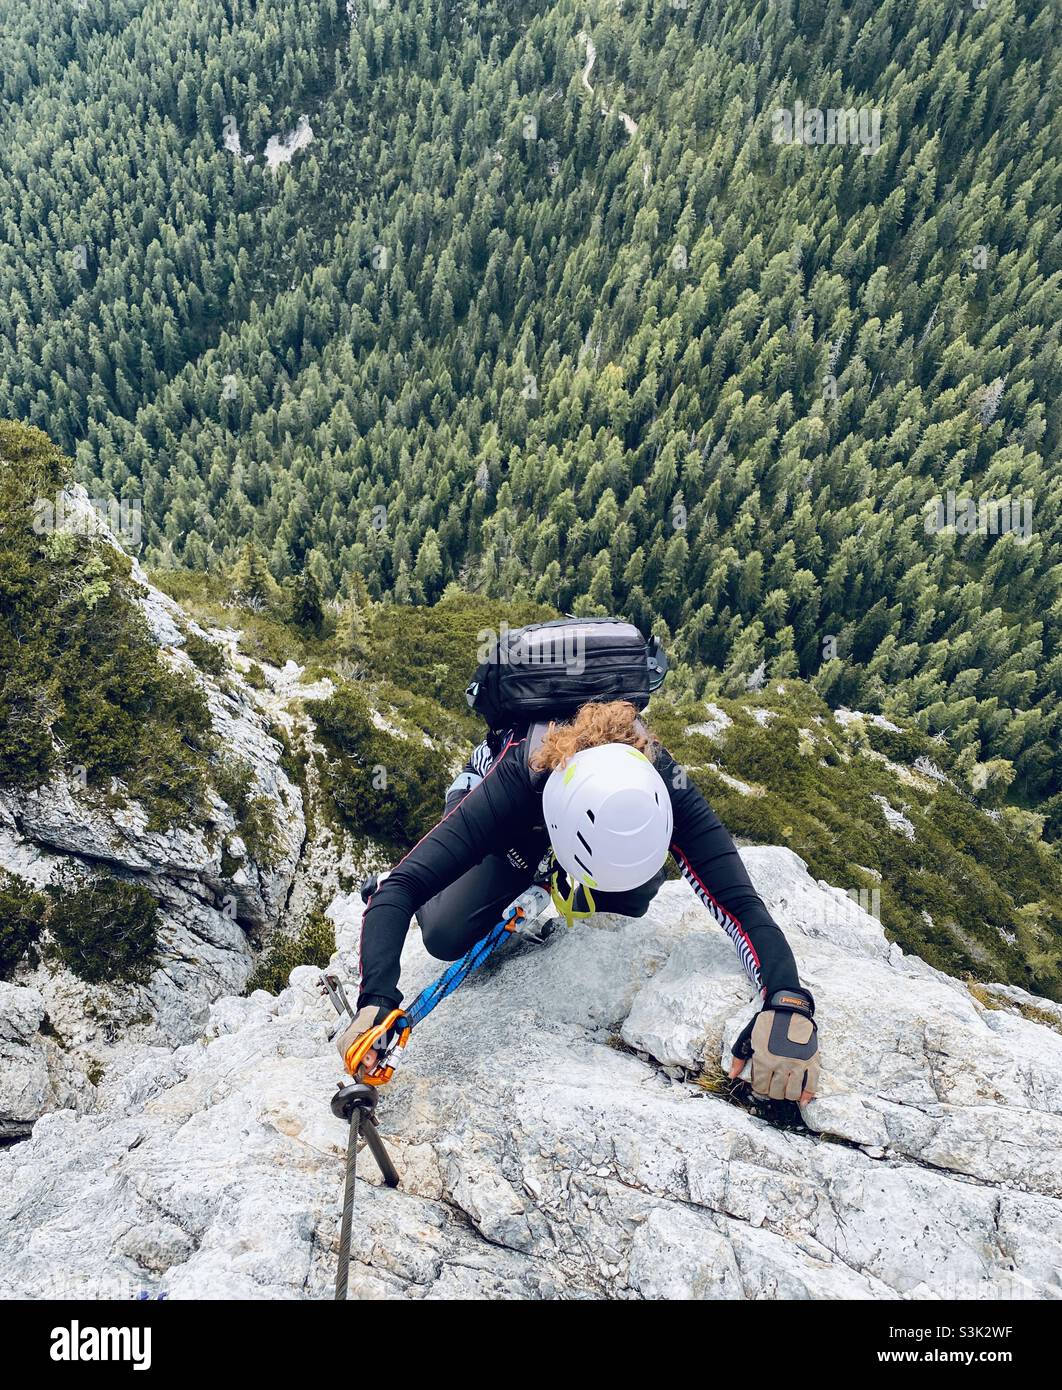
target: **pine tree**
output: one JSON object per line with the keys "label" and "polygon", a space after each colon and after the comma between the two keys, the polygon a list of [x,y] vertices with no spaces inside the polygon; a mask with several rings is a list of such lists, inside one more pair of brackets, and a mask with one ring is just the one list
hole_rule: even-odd
{"label": "pine tree", "polygon": [[249,540],[243,544],[237,561],[230,573],[229,578],[234,597],[256,611],[266,608],[277,602],[280,596],[280,589],[270,573],[264,552],[255,541]]}

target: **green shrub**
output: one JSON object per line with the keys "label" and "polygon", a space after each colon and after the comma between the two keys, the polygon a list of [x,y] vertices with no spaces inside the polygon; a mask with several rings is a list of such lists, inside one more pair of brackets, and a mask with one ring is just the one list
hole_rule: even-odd
{"label": "green shrub", "polygon": [[947,746],[935,740],[918,728],[902,728],[899,732],[882,727],[867,719],[864,723],[865,736],[870,747],[897,763],[911,767],[919,757],[926,757],[943,771],[950,770],[954,761],[953,754]]}
{"label": "green shrub", "polygon": [[277,864],[281,851],[279,827],[274,803],[264,794],[251,797],[238,823],[239,832],[253,859],[264,868]]}
{"label": "green shrub", "polygon": [[[0,679],[0,781],[17,786],[37,786],[46,778],[51,770],[54,751],[49,725],[49,718],[54,707],[53,698],[48,685],[37,681],[29,671],[8,670]],[[5,596],[0,592],[0,604]]]}
{"label": "green shrub", "polygon": [[48,939],[43,953],[53,965],[63,965],[86,983],[146,983],[158,964],[158,909],[154,898],[142,885],[111,878],[100,878],[68,891],[68,884],[52,885],[47,891],[53,902],[47,917]]}
{"label": "green shrub", "polygon": [[[788,846],[806,862],[812,875],[844,888],[879,888],[882,922],[888,936],[941,970],[983,979],[999,979],[1051,997],[1062,997],[1062,867],[1057,854],[1037,840],[1027,817],[1004,813],[994,821],[970,797],[944,784],[927,789],[901,782],[894,771],[857,749],[870,746],[900,764],[927,755],[941,768],[953,767],[952,753],[918,729],[884,730],[869,722],[843,731],[817,696],[798,682],[786,681],[784,696],[770,690],[754,698],[714,700],[735,722],[713,743],[684,731],[706,718],[703,707],[654,699],[649,722],[738,840]],[[912,842],[888,827],[875,794],[904,809],[916,832]],[[764,788],[764,796],[743,796],[703,765],[711,759],[733,776]],[[748,715],[749,706],[775,709],[778,716],[762,728]],[[799,726],[812,729],[815,741],[800,752]]]}
{"label": "green shrub", "polygon": [[321,779],[342,820],[357,832],[375,834],[394,845],[405,845],[420,838],[437,821],[448,779],[445,759],[437,750],[425,746],[418,737],[403,739],[375,727],[366,696],[356,687],[345,683],[326,701],[308,701],[307,710],[316,723],[318,736],[330,755]]}
{"label": "green shrub", "polygon": [[288,627],[274,618],[261,614],[251,614],[243,621],[239,645],[242,653],[258,662],[263,662],[275,667],[282,667],[290,660],[298,660],[302,654],[298,640]]}
{"label": "green shrub", "polygon": [[291,971],[299,965],[312,965],[322,969],[326,967],[335,949],[334,925],[320,910],[313,912],[302,930],[296,934],[277,933],[272,939],[248,982],[246,993],[261,989],[277,995],[286,985]]}
{"label": "green shrub", "polygon": [[185,638],[184,650],[199,669],[216,678],[220,678],[226,675],[229,669],[223,650],[218,644],[194,633],[188,633]]}
{"label": "green shrub", "polygon": [[15,875],[0,870],[0,980],[10,981],[19,965],[25,960],[32,966],[36,961],[36,946],[40,936],[47,903],[45,896]]}
{"label": "green shrub", "polygon": [[247,763],[234,758],[222,756],[213,769],[212,780],[218,793],[234,813],[238,832],[254,860],[265,867],[275,863],[280,851],[280,835],[274,804],[267,796],[254,792],[255,782],[253,770]]}
{"label": "green shrub", "polygon": [[447,708],[467,716],[465,689],[478,662],[479,634],[484,631],[498,632],[504,622],[511,628],[559,617],[557,611],[545,605],[531,602],[509,603],[468,594],[448,594],[433,606],[382,605],[375,608],[371,617],[370,662],[373,670],[389,677],[396,685],[434,698]]}
{"label": "green shrub", "polygon": [[412,734],[423,734],[436,743],[466,750],[483,739],[486,731],[482,719],[466,708],[464,714],[445,708],[432,697],[411,693],[385,680],[373,682],[368,688],[377,707],[387,718]]}
{"label": "green shrub", "polygon": [[719,762],[731,774],[745,781],[775,789],[784,789],[792,795],[809,787],[815,776],[813,760],[799,752],[800,736],[796,722],[786,713],[780,714],[763,727],[743,712],[721,736],[719,746]]}
{"label": "green shrub", "polygon": [[146,805],[153,829],[192,819],[202,809],[206,753],[212,734],[209,708],[194,681],[174,674],[160,659],[158,648],[130,589],[129,557],[93,536],[37,527],[39,501],[52,503],[70,468],[40,431],[6,422],[0,424],[0,782],[29,787],[40,785],[56,767],[82,770],[88,785],[108,786],[115,777]]}
{"label": "green shrub", "polygon": [[1044,813],[1046,817],[1043,833],[1044,839],[1053,842],[1062,842],[1062,791],[1040,804],[1040,811]]}
{"label": "green shrub", "polygon": [[223,754],[218,759],[212,769],[211,779],[216,790],[221,797],[233,811],[237,819],[241,816],[253,794],[254,779],[253,770],[246,762]]}

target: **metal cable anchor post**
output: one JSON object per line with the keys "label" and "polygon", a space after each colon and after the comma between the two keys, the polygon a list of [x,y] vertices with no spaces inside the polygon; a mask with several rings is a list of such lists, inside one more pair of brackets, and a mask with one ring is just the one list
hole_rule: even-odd
{"label": "metal cable anchor post", "polygon": [[376,1088],[359,1082],[339,1085],[331,1100],[331,1110],[336,1117],[347,1121],[349,1126],[346,1169],[338,1264],[335,1289],[335,1301],[347,1300],[353,1210],[356,1181],[356,1160],[359,1140],[363,1139],[379,1168],[385,1183],[392,1188],[399,1185],[400,1178],[378,1131],[375,1111],[378,1095]]}

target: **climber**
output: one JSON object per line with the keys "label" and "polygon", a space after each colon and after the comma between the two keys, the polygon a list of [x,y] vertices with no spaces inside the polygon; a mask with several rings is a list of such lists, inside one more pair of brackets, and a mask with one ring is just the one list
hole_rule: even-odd
{"label": "climber", "polygon": [[[369,897],[362,925],[360,995],[353,1033],[379,1024],[403,999],[398,984],[402,946],[414,912],[427,950],[438,959],[454,961],[494,926],[507,904],[533,882],[550,882],[555,903],[568,922],[597,910],[642,917],[663,881],[668,851],[706,908],[734,941],[740,961],[764,1003],[733,1045],[732,1079],[751,1061],[751,1086],[761,1096],[804,1103],[814,1097],[820,1072],[813,998],[800,984],[790,947],[753,887],[731,837],[707,803],[625,699],[585,702],[568,722],[534,723],[491,736],[477,747],[447,793],[442,819],[399,863]],[[377,1053],[368,1052],[365,1066],[372,1072]]]}

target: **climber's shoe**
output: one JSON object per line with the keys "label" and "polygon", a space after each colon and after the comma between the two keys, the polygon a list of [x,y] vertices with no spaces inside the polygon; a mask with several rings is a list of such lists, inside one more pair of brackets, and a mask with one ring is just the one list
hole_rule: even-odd
{"label": "climber's shoe", "polygon": [[359,893],[363,903],[368,904],[372,896],[377,892],[389,875],[390,870],[377,874],[373,874],[363,881],[360,887]]}
{"label": "climber's shoe", "polygon": [[734,1060],[729,1074],[733,1080],[740,1075],[750,1058],[752,1065],[751,1085],[756,1094],[775,1100],[787,1100],[803,1104],[814,1097],[818,1085],[820,1065],[813,999],[807,991],[800,989],[781,989],[768,998],[762,1011],[751,1019],[732,1046]]}

